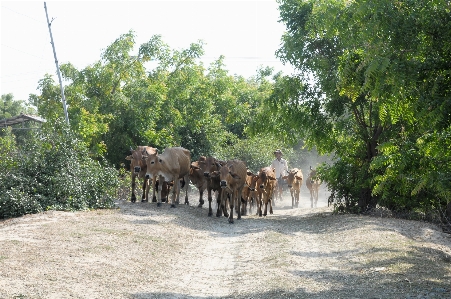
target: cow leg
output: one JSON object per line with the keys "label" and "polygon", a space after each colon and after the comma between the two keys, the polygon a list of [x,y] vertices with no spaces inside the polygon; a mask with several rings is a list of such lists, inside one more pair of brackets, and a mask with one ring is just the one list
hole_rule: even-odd
{"label": "cow leg", "polygon": [[157,191],[157,207],[160,207],[162,202],[162,192],[164,180],[165,179],[161,176],[159,176],[158,183],[158,185],[161,184],[161,186],[158,186],[156,187]]}
{"label": "cow leg", "polygon": [[[243,206],[243,202],[244,204],[242,197],[241,199],[242,189],[239,189],[236,195],[236,205],[238,206],[237,219],[241,219],[241,218],[242,213],[241,213]],[[244,207],[245,209],[245,206]]]}
{"label": "cow leg", "polygon": [[[187,174],[184,178],[184,182],[185,198],[185,205],[189,205],[188,193],[189,181],[189,177]],[[203,189],[201,194],[201,198],[203,194]]]}
{"label": "cow leg", "polygon": [[221,217],[222,213],[222,207],[221,209],[222,202],[222,198],[223,194],[222,193],[222,189],[220,193],[219,191],[218,197],[216,199],[216,203],[218,204],[218,208],[216,212],[216,217]]}
{"label": "cow leg", "polygon": [[136,198],[135,193],[136,184],[135,182],[136,178],[134,174],[132,173],[131,181],[132,180],[131,186],[132,188],[131,201],[132,203],[136,202]]}
{"label": "cow leg", "polygon": [[146,187],[146,191],[145,202],[148,202],[149,200],[150,184],[150,180],[148,179],[146,179],[147,182]]}
{"label": "cow leg", "polygon": [[267,216],[267,212],[268,198],[266,194],[263,199],[264,207],[264,209],[263,216]]}
{"label": "cow leg", "polygon": [[205,191],[201,188],[199,188],[199,202],[198,207],[202,207],[204,203],[203,196],[203,192]]}
{"label": "cow leg", "polygon": [[152,179],[152,202],[157,202],[156,194],[158,186],[157,180],[155,175]]}
{"label": "cow leg", "polygon": [[148,184],[149,186],[148,181],[148,179],[144,178],[144,181],[142,187],[142,198],[141,202],[147,202],[148,200]]}
{"label": "cow leg", "polygon": [[180,190],[180,183],[178,179],[178,175],[175,176],[176,179],[173,180],[174,183],[172,188],[173,188],[172,192],[171,203],[171,208],[175,208],[175,204],[177,199],[178,201]]}
{"label": "cow leg", "polygon": [[299,197],[300,193],[299,190],[296,190],[295,195],[295,207],[297,208],[299,204]]}
{"label": "cow leg", "polygon": [[314,193],[313,189],[308,190],[310,191],[310,198],[311,204],[311,208],[313,208],[313,191]]}
{"label": "cow leg", "polygon": [[247,211],[247,205],[248,199],[246,198],[241,198],[241,215],[245,216]]}
{"label": "cow leg", "polygon": [[259,196],[257,200],[257,215],[260,217],[262,217],[262,202],[263,204],[262,199],[260,195]]}
{"label": "cow leg", "polygon": [[233,193],[233,191],[231,197],[229,201],[230,214],[228,218],[228,222],[231,224],[235,223],[234,222],[233,217],[233,213],[235,197]]}
{"label": "cow leg", "polygon": [[209,204],[209,209],[208,216],[211,217],[213,215],[212,210],[212,194],[211,189],[207,188],[207,196]]}
{"label": "cow leg", "polygon": [[270,210],[270,214],[273,214],[273,208],[272,204],[273,196],[275,195],[272,194],[269,200]]}

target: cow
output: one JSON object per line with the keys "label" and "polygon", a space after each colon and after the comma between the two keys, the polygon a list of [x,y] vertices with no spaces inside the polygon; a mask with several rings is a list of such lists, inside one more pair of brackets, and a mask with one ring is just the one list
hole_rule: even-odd
{"label": "cow", "polygon": [[204,176],[207,183],[206,187],[208,196],[209,205],[209,209],[208,216],[213,216],[212,205],[212,192],[218,192],[217,202],[218,206],[216,215],[219,217],[223,214],[228,217],[227,211],[221,207],[221,193],[220,178],[216,175],[212,176],[211,174],[218,170],[221,166],[221,162],[223,164],[226,162],[219,161],[213,157],[209,156],[204,159],[197,161],[196,165],[191,164],[191,168],[198,168],[201,173],[202,171]]}
{"label": "cow", "polygon": [[[272,202],[274,198],[274,192],[277,186],[277,180],[275,176],[275,168],[267,166],[269,167],[264,167],[260,169],[258,176],[259,176],[257,183],[258,187],[259,203],[258,214],[261,218],[261,216],[267,216],[267,207],[269,202],[270,208],[270,214],[273,214]],[[266,205],[262,214],[262,204]]]}
{"label": "cow", "polygon": [[191,163],[189,177],[191,182],[199,191],[199,202],[198,207],[202,207],[204,203],[203,196],[204,191],[207,187],[207,179],[204,175],[204,171],[201,169],[201,165],[199,163],[205,162],[206,158],[205,156],[201,156],[197,161]]}
{"label": "cow", "polygon": [[258,194],[257,189],[256,191],[256,186],[258,178],[258,175],[254,174],[250,171],[248,170],[247,172],[245,185],[242,192],[242,197],[244,204],[243,203],[241,214],[246,216],[247,212],[247,205],[249,202],[249,213],[252,213],[252,208],[254,204],[257,204]]}
{"label": "cow", "polygon": [[[189,176],[191,160],[191,156],[190,151],[182,147],[170,147],[165,149],[162,154],[158,154],[158,152],[151,154],[144,151],[143,157],[146,161],[147,167],[146,177],[153,178],[159,176],[161,181],[174,182],[172,189],[171,207],[175,208],[175,202],[179,203],[180,191],[181,187],[185,189],[185,204],[189,205],[188,196]],[[157,206],[161,206],[161,192],[159,189],[157,199]],[[180,186],[180,179],[183,179],[183,186]]]}
{"label": "cow", "polygon": [[[239,205],[241,202],[241,197],[242,191],[244,187],[247,173],[247,168],[245,162],[237,159],[229,160],[223,165],[217,165],[221,169],[210,174],[213,178],[219,176],[220,180],[221,192],[221,205],[225,207],[225,202],[229,196],[229,200],[230,214],[228,218],[229,223],[234,223],[233,217],[234,205]],[[237,215],[237,219],[241,219],[241,209],[238,209]]]}
{"label": "cow", "polygon": [[[149,153],[156,153],[157,149],[152,147],[146,146],[139,146],[134,150],[131,146],[130,149],[131,155],[125,157],[126,160],[130,161],[131,181],[132,192],[131,197],[131,202],[136,202],[135,187],[136,189],[136,178],[144,180],[142,187],[142,202],[148,202],[148,195],[150,187],[149,180],[146,176],[147,166],[146,162],[142,158],[142,152],[146,151]],[[153,193],[153,197],[155,197],[155,185],[153,182]]]}
{"label": "cow", "polygon": [[308,177],[306,181],[306,186],[308,189],[310,193],[311,208],[316,207],[317,205],[319,188],[321,184],[321,180],[317,178],[317,171],[310,166],[310,171]]}
{"label": "cow", "polygon": [[287,183],[288,187],[290,190],[290,192],[292,200],[292,208],[294,208],[294,206],[298,207],[299,203],[300,189],[303,181],[303,177],[302,170],[297,168],[294,168],[289,171],[288,175],[284,176],[283,178]]}

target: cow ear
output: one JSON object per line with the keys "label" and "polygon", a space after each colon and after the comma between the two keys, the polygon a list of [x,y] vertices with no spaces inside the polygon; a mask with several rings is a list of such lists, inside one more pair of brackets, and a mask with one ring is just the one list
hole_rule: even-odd
{"label": "cow ear", "polygon": [[132,156],[129,155],[128,157],[127,155],[125,159],[128,160],[132,160]]}
{"label": "cow ear", "polygon": [[218,177],[219,173],[218,171],[214,171],[210,173],[210,176],[215,178]]}
{"label": "cow ear", "polygon": [[289,176],[283,176],[282,179],[286,180],[288,177]]}

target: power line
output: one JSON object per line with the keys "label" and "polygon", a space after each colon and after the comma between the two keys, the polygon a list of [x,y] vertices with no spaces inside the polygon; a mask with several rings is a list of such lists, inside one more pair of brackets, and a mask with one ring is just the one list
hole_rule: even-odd
{"label": "power line", "polygon": [[5,8],[19,15],[21,15],[26,17],[37,22],[43,24],[41,23],[46,23],[41,20],[38,20],[32,17],[17,11],[6,6],[2,5],[0,6],[3,8]]}
{"label": "power line", "polygon": [[41,55],[41,57],[30,53],[24,51],[10,46],[2,43],[1,45],[9,48],[20,52],[26,54],[40,59],[45,60]]}

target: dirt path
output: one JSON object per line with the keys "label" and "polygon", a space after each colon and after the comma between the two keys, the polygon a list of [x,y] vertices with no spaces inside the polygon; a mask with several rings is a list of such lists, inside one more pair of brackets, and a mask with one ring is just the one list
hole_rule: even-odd
{"label": "dirt path", "polygon": [[0,298],[232,298],[451,298],[451,237],[430,224],[396,219],[349,215],[332,215],[323,195],[317,209],[310,209],[306,194],[302,195],[300,207],[292,210],[287,197],[274,209],[274,214],[266,217],[247,216],[231,225],[226,218],[207,217],[207,208],[196,208],[197,197],[194,193],[190,198],[191,206],[178,205],[174,210],[165,204],[158,209],[154,203],[135,203],[119,200],[117,204],[118,209],[81,212],[48,212],[0,222]]}

